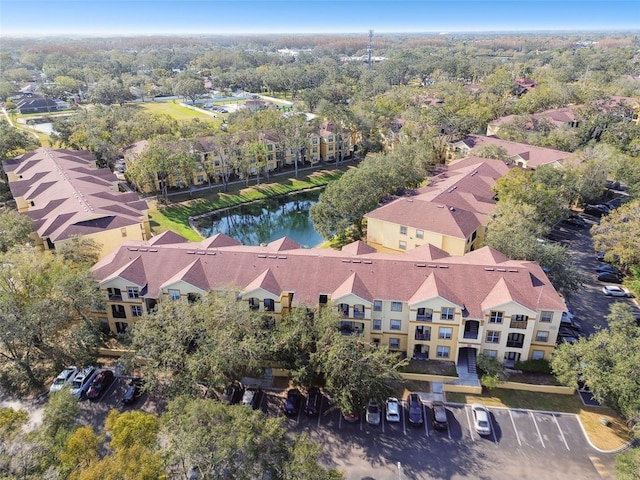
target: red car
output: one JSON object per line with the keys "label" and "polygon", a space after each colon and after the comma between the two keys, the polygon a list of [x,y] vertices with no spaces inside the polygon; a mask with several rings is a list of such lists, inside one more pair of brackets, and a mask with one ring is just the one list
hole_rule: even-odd
{"label": "red car", "polygon": [[98,399],[101,395],[112,382],[114,378],[114,373],[110,370],[102,370],[95,378],[87,391],[86,396],[89,399],[94,400]]}

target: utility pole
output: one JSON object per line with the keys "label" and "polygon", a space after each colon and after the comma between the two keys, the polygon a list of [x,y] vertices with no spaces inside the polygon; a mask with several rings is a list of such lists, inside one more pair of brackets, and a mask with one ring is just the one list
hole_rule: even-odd
{"label": "utility pole", "polygon": [[367,49],[368,57],[368,61],[367,61],[369,71],[372,67],[373,47],[373,30],[369,30],[369,39]]}

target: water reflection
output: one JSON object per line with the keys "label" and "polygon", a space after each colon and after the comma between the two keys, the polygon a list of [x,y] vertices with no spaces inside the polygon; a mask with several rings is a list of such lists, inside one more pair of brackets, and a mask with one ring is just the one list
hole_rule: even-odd
{"label": "water reflection", "polygon": [[242,206],[201,218],[198,222],[198,227],[202,236],[207,237],[220,233],[230,236],[245,245],[258,245],[262,243],[267,243],[286,236],[306,247],[314,247],[322,243],[323,239],[315,230],[313,223],[308,216],[311,205],[317,203],[321,190],[316,190],[279,198],[271,199],[256,203]]}

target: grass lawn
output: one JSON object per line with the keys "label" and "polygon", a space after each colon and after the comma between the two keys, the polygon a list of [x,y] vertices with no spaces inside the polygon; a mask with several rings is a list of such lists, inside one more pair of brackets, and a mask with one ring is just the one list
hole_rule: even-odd
{"label": "grass lawn", "polygon": [[[447,393],[447,401],[457,403],[469,403],[479,402],[489,406],[531,409],[546,411],[566,412],[578,414],[590,440],[596,447],[605,450],[610,450],[620,447],[631,438],[631,434],[625,424],[612,409],[604,407],[588,407],[583,404],[577,394],[571,395],[552,394],[513,390],[497,388],[480,396],[456,393]],[[603,416],[611,423],[607,426],[603,425],[600,420]]]}
{"label": "grass lawn", "polygon": [[315,171],[307,176],[299,178],[283,178],[276,182],[265,183],[248,187],[235,185],[229,188],[229,192],[220,192],[216,186],[214,190],[205,190],[197,192],[198,198],[190,199],[188,194],[170,197],[171,204],[167,205],[158,205],[153,201],[148,202],[150,207],[149,214],[152,230],[156,233],[171,230],[194,242],[202,239],[189,227],[189,217],[258,200],[325,185],[331,181],[337,179],[343,173],[339,169]]}
{"label": "grass lawn", "polygon": [[204,113],[182,106],[178,100],[175,100],[175,104],[174,101],[153,101],[130,104],[145,109],[151,113],[166,114],[178,121],[189,121],[196,118],[214,123],[220,123],[222,122]]}

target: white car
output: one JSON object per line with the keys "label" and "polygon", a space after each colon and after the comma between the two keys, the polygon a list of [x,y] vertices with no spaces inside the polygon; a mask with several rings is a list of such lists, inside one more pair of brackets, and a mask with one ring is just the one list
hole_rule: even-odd
{"label": "white car", "polygon": [[625,297],[629,297],[629,298],[633,296],[631,292],[627,289],[623,287],[616,285],[607,285],[602,288],[603,293],[608,296]]}
{"label": "white car", "polygon": [[473,420],[474,427],[477,433],[481,435],[491,435],[491,424],[488,411],[484,405],[477,403],[471,405]]}
{"label": "white car", "polygon": [[366,412],[366,421],[368,424],[376,426],[380,424],[381,418],[380,406],[376,402],[370,401],[367,407]]}
{"label": "white car", "polygon": [[397,398],[393,397],[389,397],[386,402],[386,418],[387,422],[391,422],[396,423],[400,421],[400,404]]}
{"label": "white car", "polygon": [[98,373],[98,369],[94,367],[87,367],[77,373],[75,377],[71,383],[71,394],[75,397],[80,399],[86,392],[92,382]]}
{"label": "white car", "polygon": [[69,366],[62,371],[56,378],[50,387],[50,393],[54,393],[59,391],[63,388],[71,384],[78,371],[78,368],[74,366]]}

